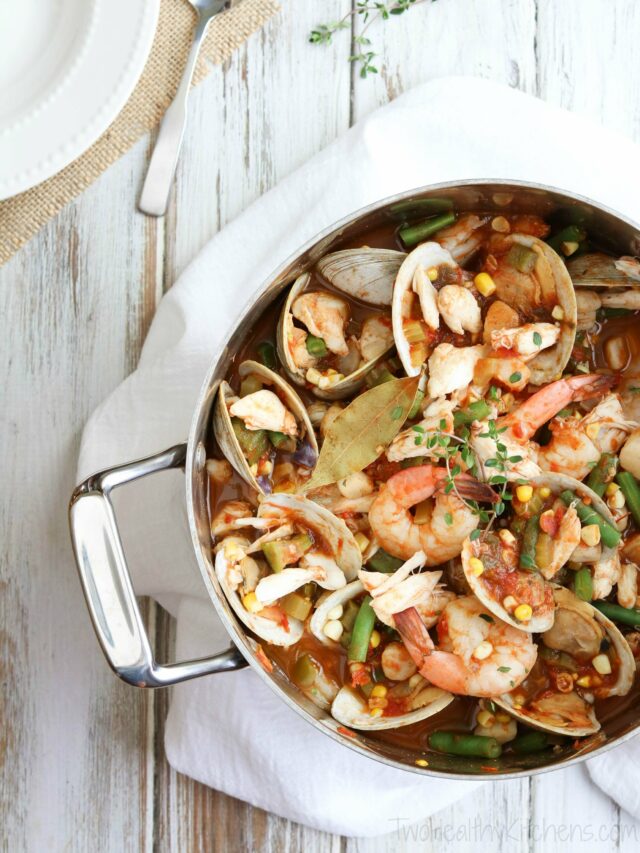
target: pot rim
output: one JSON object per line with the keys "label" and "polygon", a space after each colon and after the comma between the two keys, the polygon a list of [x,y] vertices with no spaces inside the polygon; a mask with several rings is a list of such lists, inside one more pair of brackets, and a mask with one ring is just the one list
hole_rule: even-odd
{"label": "pot rim", "polygon": [[222,592],[218,593],[211,579],[208,565],[203,557],[194,500],[195,476],[201,474],[205,461],[205,449],[199,440],[202,412],[209,407],[217,387],[214,377],[221,359],[235,334],[257,302],[283,273],[321,240],[383,208],[427,193],[468,188],[511,187],[517,190],[531,190],[563,197],[572,202],[584,203],[640,232],[640,224],[609,206],[568,190],[544,184],[513,179],[474,178],[425,185],[407,190],[375,201],[356,210],[323,229],[280,263],[241,306],[229,331],[216,347],[196,402],[189,432],[185,465],[185,482],[187,515],[192,542],[201,575],[216,611],[232,641],[240,651],[251,668],[285,704],[315,728],[341,745],[349,748],[358,754],[396,769],[425,776],[466,781],[487,779],[508,780],[528,777],[564,768],[601,755],[620,745],[639,733],[640,724],[595,748],[558,761],[531,768],[483,773],[450,772],[407,764],[374,751],[366,745],[344,735],[307,711],[301,702],[294,701],[260,664],[248,641],[248,635],[227,612]]}

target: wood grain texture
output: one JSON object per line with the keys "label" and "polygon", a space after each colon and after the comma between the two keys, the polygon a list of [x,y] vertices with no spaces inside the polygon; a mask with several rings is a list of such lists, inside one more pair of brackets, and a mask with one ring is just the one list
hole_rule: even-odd
{"label": "wood grain texture", "polygon": [[[66,500],[72,488],[81,427],[94,406],[133,368],[158,300],[207,240],[251,202],[371,110],[418,83],[451,73],[488,77],[588,114],[640,140],[639,66],[635,59],[640,7],[631,0],[440,0],[369,30],[379,55],[380,76],[361,80],[346,60],[352,49],[350,32],[339,33],[330,47],[309,46],[306,35],[315,24],[342,16],[352,0],[323,0],[323,4],[282,0],[283,11],[193,93],[186,137],[169,214],[163,222],[144,218],[133,210],[152,144],[145,139],[0,270],[0,364],[3,394],[0,412],[3,494],[0,510],[0,657],[3,687],[0,709],[0,849],[15,851],[310,851],[316,853],[387,851],[483,851],[607,853],[639,849],[640,825],[587,783],[583,767],[570,770],[561,789],[546,777],[488,785],[418,825],[408,815],[382,839],[343,839],[301,827],[208,789],[168,768],[163,749],[163,728],[170,692],[142,693],[123,686],[110,675],[91,632],[71,561],[66,522]],[[149,605],[147,615],[159,659],[172,658],[172,620],[160,609]]]}

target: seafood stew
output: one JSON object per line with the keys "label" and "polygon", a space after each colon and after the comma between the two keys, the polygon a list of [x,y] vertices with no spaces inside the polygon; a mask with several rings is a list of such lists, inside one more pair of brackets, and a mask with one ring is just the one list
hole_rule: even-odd
{"label": "seafood stew", "polygon": [[636,655],[640,656],[638,569],[640,562],[640,334],[640,261],[612,251],[605,235],[506,207],[504,213],[452,212],[399,228],[393,225],[349,237],[297,278],[249,331],[217,396],[207,464],[214,573],[236,617],[254,637],[265,665],[279,672],[346,733],[412,756],[415,766],[481,772],[496,766],[525,767],[592,749],[607,739],[609,722],[637,698]]}

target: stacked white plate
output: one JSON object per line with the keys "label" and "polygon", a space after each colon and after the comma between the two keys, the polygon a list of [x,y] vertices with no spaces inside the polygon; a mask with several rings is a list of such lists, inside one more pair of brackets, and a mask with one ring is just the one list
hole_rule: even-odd
{"label": "stacked white plate", "polygon": [[122,108],[141,74],[153,40],[159,9],[159,0],[0,0],[0,199],[10,197],[31,187],[59,171],[85,151],[104,131]]}

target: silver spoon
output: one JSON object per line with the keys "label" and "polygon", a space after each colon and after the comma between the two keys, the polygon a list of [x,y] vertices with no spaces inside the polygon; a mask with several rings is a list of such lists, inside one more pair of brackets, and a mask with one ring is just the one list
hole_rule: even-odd
{"label": "silver spoon", "polygon": [[185,69],[177,93],[162,120],[154,150],[149,164],[138,207],[144,213],[154,216],[161,216],[165,214],[186,124],[187,112],[187,104],[190,86],[201,44],[209,24],[213,17],[222,11],[229,0],[188,0],[198,13],[198,19]]}

